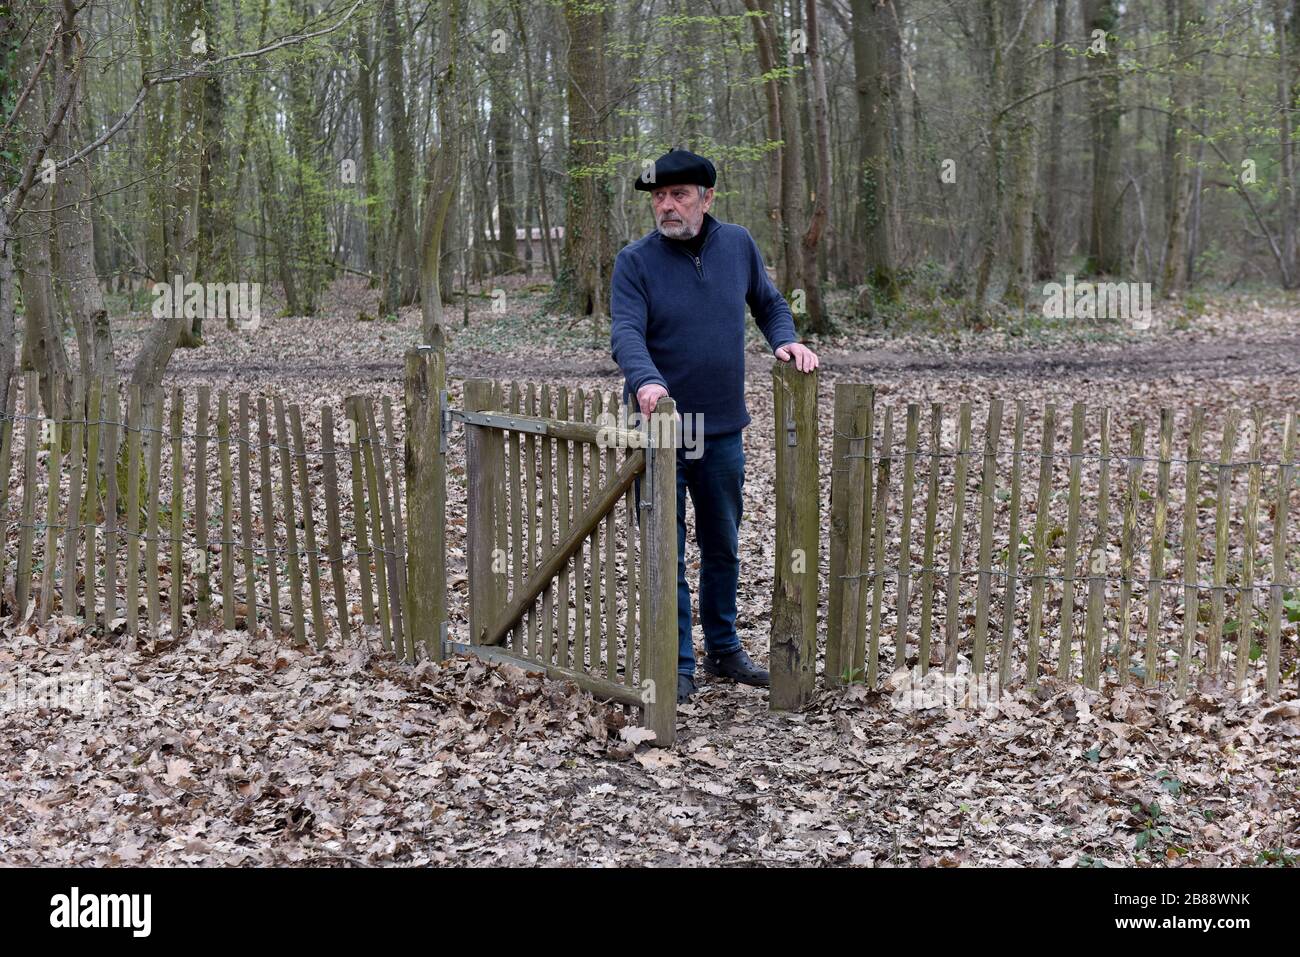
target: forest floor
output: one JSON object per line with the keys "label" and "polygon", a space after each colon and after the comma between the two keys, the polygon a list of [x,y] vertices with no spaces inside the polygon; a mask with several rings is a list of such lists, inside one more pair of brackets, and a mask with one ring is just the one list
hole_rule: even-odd
{"label": "forest floor", "polygon": [[[707,865],[788,864],[1110,866],[1295,865],[1300,858],[1300,713],[1293,669],[1280,700],[1244,702],[1210,685],[1179,702],[1159,689],[1108,686],[1098,694],[1047,676],[1035,693],[1014,687],[989,709],[903,709],[887,692],[821,691],[804,714],[769,714],[765,690],[708,682],[679,713],[678,745],[668,750],[645,746],[622,710],[539,675],[465,659],[406,666],[367,644],[304,653],[265,632],[191,632],[168,644],[133,647],[65,619],[7,630],[0,666],[46,674],[63,667],[98,673],[110,706],[103,715],[1,713],[0,862],[8,864],[420,864]],[[1258,402],[1272,420],[1300,406],[1300,299],[1234,296],[1188,314],[1174,307],[1145,332],[1082,326],[987,333],[869,328],[822,342],[824,396],[841,380],[874,382],[883,397],[920,403],[1024,399],[1030,407],[1079,401],[1137,414],[1201,403],[1211,417]],[[176,383],[275,390],[301,401],[333,401],[360,389],[400,396],[402,352],[418,340],[418,310],[404,311],[398,321],[357,322],[357,311],[374,307],[365,289],[341,288],[329,317],[265,320],[255,333],[210,328],[208,346],[176,355],[169,374]],[[505,316],[478,305],[463,329],[453,313],[449,362],[454,402],[466,376],[489,376],[613,388],[621,383],[606,344],[582,325],[556,327],[522,286]],[[754,338],[748,373],[747,473],[738,631],[752,656],[766,662],[773,543],[771,387],[766,353]],[[120,324],[120,359],[127,369],[143,323]],[[453,589],[453,638],[463,627],[464,583]],[[450,492],[449,515],[464,514],[463,476]],[[1295,669],[1296,629],[1287,625],[1284,665]],[[450,571],[464,571],[463,541],[451,541]],[[822,464],[829,462],[829,402],[824,401]]]}

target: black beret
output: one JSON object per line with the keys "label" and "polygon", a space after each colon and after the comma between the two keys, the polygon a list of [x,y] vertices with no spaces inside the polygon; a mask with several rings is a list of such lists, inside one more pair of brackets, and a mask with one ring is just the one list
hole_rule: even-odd
{"label": "black beret", "polygon": [[635,179],[635,189],[649,191],[664,186],[684,184],[693,184],[712,188],[716,181],[716,170],[712,162],[703,157],[683,149],[671,149],[656,160],[652,175],[650,170],[646,170]]}

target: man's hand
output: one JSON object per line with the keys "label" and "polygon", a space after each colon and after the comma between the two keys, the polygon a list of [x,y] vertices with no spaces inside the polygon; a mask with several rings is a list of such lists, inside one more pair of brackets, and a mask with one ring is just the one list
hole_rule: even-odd
{"label": "man's hand", "polygon": [[801,344],[792,342],[777,348],[775,352],[776,358],[784,363],[793,359],[798,370],[807,373],[816,369],[819,364],[819,358],[814,352]]}
{"label": "man's hand", "polygon": [[641,387],[637,393],[637,399],[640,410],[643,416],[650,416],[661,398],[669,395],[668,390],[662,385],[658,383],[650,383]]}

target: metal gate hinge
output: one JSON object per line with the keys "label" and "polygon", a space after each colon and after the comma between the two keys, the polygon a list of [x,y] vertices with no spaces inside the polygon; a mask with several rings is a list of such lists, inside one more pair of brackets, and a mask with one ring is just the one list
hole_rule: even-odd
{"label": "metal gate hinge", "polygon": [[466,424],[484,426],[513,431],[544,435],[548,434],[547,423],[533,419],[508,415],[482,412],[469,412],[450,408],[447,414],[452,419]]}
{"label": "metal gate hinge", "polygon": [[449,404],[449,395],[447,389],[442,389],[439,394],[439,417],[440,421],[439,434],[439,453],[444,453],[448,451],[448,436],[452,428],[451,410]]}

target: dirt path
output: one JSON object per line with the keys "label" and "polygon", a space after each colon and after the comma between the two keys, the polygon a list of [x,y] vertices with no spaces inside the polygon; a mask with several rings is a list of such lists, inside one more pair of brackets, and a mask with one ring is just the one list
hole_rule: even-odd
{"label": "dirt path", "polygon": [[1132,346],[1124,345],[1096,346],[1017,352],[1002,351],[949,354],[927,354],[908,350],[886,349],[853,352],[825,357],[824,364],[830,370],[865,370],[899,372],[952,372],[978,375],[1035,374],[1048,371],[1058,374],[1094,374],[1149,377],[1196,374],[1200,377],[1223,377],[1247,375],[1293,373],[1300,369],[1300,339],[1293,337],[1274,338],[1241,338],[1186,342],[1168,341]]}
{"label": "dirt path", "polygon": [[[958,353],[937,353],[893,347],[823,355],[823,369],[829,372],[868,371],[887,374],[946,373],[962,376],[1031,376],[1046,373],[1078,377],[1155,378],[1194,375],[1200,379],[1300,373],[1300,337],[1282,337],[1243,337],[1201,341],[1164,341],[1133,345],[1099,345],[1019,351],[973,351]],[[580,378],[617,377],[620,372],[611,358],[531,357],[469,352],[450,354],[449,374],[457,378],[530,376],[543,367],[552,376]],[[401,375],[402,359],[398,355],[390,359],[359,361],[240,362],[238,373],[267,375],[273,378],[311,376],[388,377]],[[177,362],[172,372],[180,378],[202,380],[231,373],[229,361]]]}

